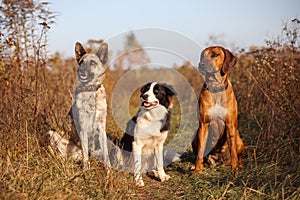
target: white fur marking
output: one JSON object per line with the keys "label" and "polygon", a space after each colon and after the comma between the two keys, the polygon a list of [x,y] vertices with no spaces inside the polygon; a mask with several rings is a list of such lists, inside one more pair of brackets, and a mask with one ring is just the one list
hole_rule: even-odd
{"label": "white fur marking", "polygon": [[226,112],[227,114],[227,109],[222,106],[218,105],[220,104],[216,104],[208,111],[208,115],[210,116],[210,119],[218,118],[218,117],[222,119],[223,120],[225,120]]}
{"label": "white fur marking", "polygon": [[148,94],[149,95],[147,101],[149,102],[153,102],[158,101],[158,100],[155,95],[153,91],[154,87],[157,83],[158,82],[153,82],[150,87],[149,90],[144,94]]}

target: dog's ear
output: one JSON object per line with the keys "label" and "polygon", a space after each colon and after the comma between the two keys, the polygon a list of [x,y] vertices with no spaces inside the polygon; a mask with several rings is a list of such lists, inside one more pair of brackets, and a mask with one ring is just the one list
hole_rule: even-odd
{"label": "dog's ear", "polygon": [[108,44],[106,43],[102,43],[100,47],[96,54],[99,58],[101,62],[103,65],[106,64],[106,63],[108,59]]}
{"label": "dog's ear", "polygon": [[163,86],[165,87],[166,95],[167,93],[168,106],[167,108],[168,110],[173,108],[173,101],[172,97],[175,95],[177,95],[177,94],[172,86],[169,85],[164,83]]}
{"label": "dog's ear", "polygon": [[75,52],[76,60],[78,63],[79,65],[79,62],[82,57],[82,56],[86,54],[86,52],[82,45],[80,44],[82,43],[76,42],[75,47]]}
{"label": "dog's ear", "polygon": [[172,86],[171,86],[167,84],[163,84],[164,88],[165,87],[167,95],[170,96],[172,96],[177,95],[177,94]]}
{"label": "dog's ear", "polygon": [[224,60],[222,68],[222,73],[224,74],[228,73],[229,70],[236,64],[237,60],[237,58],[227,49],[223,49],[224,55]]}
{"label": "dog's ear", "polygon": [[152,83],[153,82],[149,82],[147,83],[141,87],[140,92],[143,93],[146,91],[144,90],[149,90],[150,86]]}

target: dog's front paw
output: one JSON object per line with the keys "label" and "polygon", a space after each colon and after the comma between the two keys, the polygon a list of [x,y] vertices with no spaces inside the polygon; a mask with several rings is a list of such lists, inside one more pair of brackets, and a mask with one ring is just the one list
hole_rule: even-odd
{"label": "dog's front paw", "polygon": [[145,186],[144,185],[143,179],[142,181],[141,179],[136,182],[136,186],[141,187]]}
{"label": "dog's front paw", "polygon": [[84,161],[83,164],[83,170],[89,170],[90,168],[90,162],[88,161]]}
{"label": "dog's front paw", "polygon": [[190,169],[191,170],[195,170],[195,165],[193,164]]}
{"label": "dog's front paw", "polygon": [[161,182],[168,181],[170,178],[170,176],[166,174],[162,176],[160,176],[160,178]]}

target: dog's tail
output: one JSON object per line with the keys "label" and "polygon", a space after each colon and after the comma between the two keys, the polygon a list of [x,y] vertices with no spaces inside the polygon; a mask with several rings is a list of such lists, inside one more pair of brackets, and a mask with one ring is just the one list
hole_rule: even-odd
{"label": "dog's tail", "polygon": [[178,153],[173,149],[168,148],[164,153],[164,165],[166,166],[174,162],[179,162],[181,159],[181,155]]}
{"label": "dog's tail", "polygon": [[[62,137],[58,132],[51,130],[47,132],[50,137],[50,142],[51,146],[55,148],[64,159],[70,157],[74,160],[77,161],[82,159],[82,151],[80,147],[75,144],[71,141]],[[107,143],[111,165],[115,168],[124,171],[132,171],[133,173],[134,167],[133,156],[132,152],[126,151],[118,146],[107,140]],[[169,148],[164,151],[164,166],[170,165],[171,163],[180,161],[180,154],[174,150]],[[151,153],[144,156],[143,161],[144,159],[143,166],[144,171],[149,171],[155,169],[156,165],[154,163],[154,155]],[[100,154],[102,153],[97,151],[92,154],[96,159],[101,157]]]}
{"label": "dog's tail", "polygon": [[50,138],[50,145],[59,151],[60,155],[65,159],[69,158],[67,157],[72,157],[72,159],[77,161],[81,159],[82,157],[82,152],[81,148],[71,141],[64,138],[57,132],[52,130],[51,130],[47,132]]}

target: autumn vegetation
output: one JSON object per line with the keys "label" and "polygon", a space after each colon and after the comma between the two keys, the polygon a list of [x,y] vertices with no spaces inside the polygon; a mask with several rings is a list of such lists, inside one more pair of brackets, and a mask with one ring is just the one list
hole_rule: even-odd
{"label": "autumn vegetation", "polygon": [[[68,113],[71,106],[77,65],[74,58],[64,58],[59,53],[48,55],[47,32],[54,22],[56,13],[50,10],[51,4],[32,1],[2,0],[0,7],[0,152],[0,199],[7,199],[300,199],[300,122],[300,101],[299,97],[300,85],[300,42],[299,37],[300,22],[297,18],[284,23],[282,27],[282,34],[276,38],[267,39],[263,47],[252,47],[247,50],[236,48],[235,53],[238,57],[238,63],[230,73],[230,79],[233,85],[239,106],[239,131],[246,145],[244,160],[244,167],[240,173],[235,174],[226,166],[206,166],[203,175],[193,176],[190,169],[194,161],[194,156],[189,147],[182,156],[182,161],[165,168],[172,178],[167,183],[161,183],[151,177],[146,177],[146,187],[136,188],[131,174],[114,170],[107,177],[102,164],[92,159],[91,170],[82,171],[80,163],[61,159],[55,151],[50,152],[47,131],[53,129],[68,132],[72,129]],[[186,61],[180,66],[171,66],[185,77],[197,95],[202,85],[203,81],[196,68]],[[130,69],[122,67],[122,62],[117,66],[108,66],[105,84],[109,102],[116,82]],[[109,106],[107,133],[114,140],[119,140],[123,133],[114,120]],[[170,134],[176,130],[181,113],[176,105],[174,109]],[[94,39],[86,42],[86,47],[92,52],[103,40]],[[123,51],[126,52],[126,45],[138,45],[138,41],[129,43],[133,36],[129,35]],[[141,71],[142,76],[153,70],[167,70],[146,68]],[[138,98],[132,98],[133,105],[138,105]],[[149,59],[142,50],[142,59]],[[132,62],[139,62],[134,58],[130,58]]]}

